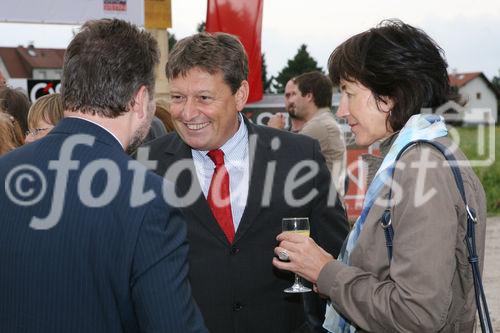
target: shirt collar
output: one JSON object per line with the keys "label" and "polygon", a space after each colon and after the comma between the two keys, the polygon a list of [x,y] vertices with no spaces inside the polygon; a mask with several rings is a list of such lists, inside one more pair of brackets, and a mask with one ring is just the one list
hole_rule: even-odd
{"label": "shirt collar", "polygon": [[[247,141],[248,131],[244,122],[242,113],[238,113],[239,127],[236,133],[227,141],[219,148],[223,151],[226,158],[230,158],[235,160],[239,159],[241,160],[245,153],[245,149],[242,149],[242,145],[244,145]],[[208,150],[198,150],[192,149],[193,154],[197,154],[205,159],[210,159],[207,154],[208,154]]]}

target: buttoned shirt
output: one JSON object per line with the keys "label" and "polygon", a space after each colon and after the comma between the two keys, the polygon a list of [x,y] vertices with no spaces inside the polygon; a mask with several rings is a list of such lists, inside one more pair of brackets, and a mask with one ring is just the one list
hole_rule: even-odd
{"label": "buttoned shirt", "polygon": [[[245,125],[241,114],[238,114],[239,120],[239,127],[237,131],[224,145],[219,148],[224,152],[224,158],[225,166],[229,174],[230,184],[230,197],[234,228],[236,232],[241,220],[247,201],[249,185],[249,148],[248,131]],[[191,149],[193,159],[198,179],[205,198],[207,198],[211,180],[215,169],[215,165],[208,155],[206,151]]]}

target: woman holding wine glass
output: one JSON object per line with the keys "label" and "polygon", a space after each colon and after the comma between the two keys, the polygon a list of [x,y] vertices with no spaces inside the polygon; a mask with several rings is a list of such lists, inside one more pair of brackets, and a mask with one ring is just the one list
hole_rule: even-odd
{"label": "woman holding wine glass", "polygon": [[[279,244],[275,249],[276,256],[287,257],[289,262],[274,258],[273,263],[277,268],[291,271],[312,282],[316,290],[331,301],[327,311],[324,327],[331,332],[473,332],[475,312],[473,281],[465,241],[468,213],[473,209],[477,218],[476,238],[480,267],[483,262],[486,214],[484,190],[463,154],[447,136],[447,128],[442,118],[431,113],[421,113],[422,109],[435,109],[456,98],[450,88],[446,64],[439,46],[421,30],[399,21],[383,21],[379,26],[350,38],[335,49],[329,59],[329,73],[333,83],[341,88],[341,98],[337,116],[347,119],[358,146],[368,146],[380,140],[381,157],[371,156],[363,157],[368,167],[368,185],[361,214],[348,237],[337,261],[310,238],[299,234],[284,232],[277,236]],[[465,206],[448,163],[442,153],[428,143],[412,143],[423,139],[438,143],[451,151],[458,161],[456,165],[462,177],[468,206]],[[391,213],[392,248],[387,247],[384,229],[380,224],[381,218],[386,211]]]}

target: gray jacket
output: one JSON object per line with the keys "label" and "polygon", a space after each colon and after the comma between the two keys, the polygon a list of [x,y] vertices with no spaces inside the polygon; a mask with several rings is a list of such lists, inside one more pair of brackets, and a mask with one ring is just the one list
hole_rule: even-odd
{"label": "gray jacket", "polygon": [[[386,206],[374,204],[368,215],[356,246],[350,256],[352,267],[337,261],[333,261],[326,265],[321,272],[317,283],[319,292],[329,296],[334,307],[353,322],[361,331],[374,332],[472,332],[476,310],[471,269],[464,239],[466,232],[466,211],[449,166],[440,152],[427,145],[419,145],[411,148],[403,155],[395,169],[393,191],[400,191],[400,199],[391,209],[392,223],[394,230],[393,258],[390,265],[383,230],[378,221]],[[484,190],[477,177],[467,164],[460,167],[469,206],[475,209],[478,217],[476,228],[476,241],[481,269],[483,264],[486,220],[486,202]],[[369,178],[380,165],[382,159],[373,157],[369,159]],[[395,135],[383,142],[380,150],[384,156],[393,141]],[[468,164],[462,152],[456,148],[453,153],[457,159]],[[439,138],[438,141],[449,147],[452,143],[448,138]],[[424,158],[429,161],[428,168],[422,167]],[[380,192],[382,196],[388,193],[388,185]]]}

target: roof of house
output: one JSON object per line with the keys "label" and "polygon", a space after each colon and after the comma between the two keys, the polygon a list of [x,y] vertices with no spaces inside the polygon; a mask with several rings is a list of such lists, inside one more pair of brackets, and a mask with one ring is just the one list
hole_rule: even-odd
{"label": "roof of house", "polygon": [[457,73],[449,74],[450,85],[459,88],[461,88],[471,81],[477,78],[481,78],[494,93],[500,99],[500,92],[490,81],[482,72],[470,72],[468,73]]}
{"label": "roof of house", "polygon": [[467,83],[480,76],[483,75],[481,72],[471,72],[469,73],[455,73],[449,74],[450,85],[456,87],[460,88],[467,84]]}
{"label": "roof of house", "polygon": [[0,55],[10,77],[15,78],[32,78],[33,69],[39,68],[50,69],[58,69],[62,68],[65,49],[35,48],[31,46],[25,47],[19,46],[17,47],[0,47]]}

